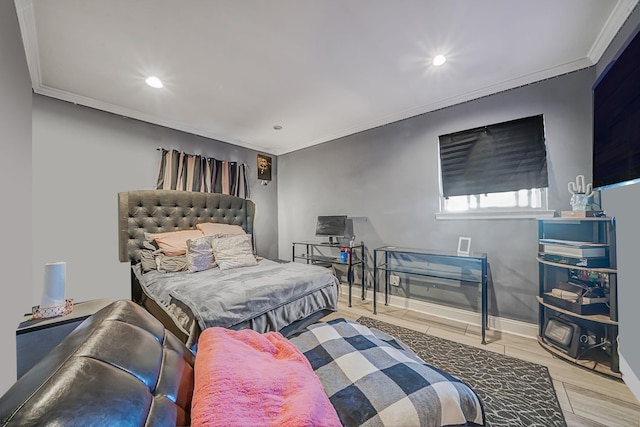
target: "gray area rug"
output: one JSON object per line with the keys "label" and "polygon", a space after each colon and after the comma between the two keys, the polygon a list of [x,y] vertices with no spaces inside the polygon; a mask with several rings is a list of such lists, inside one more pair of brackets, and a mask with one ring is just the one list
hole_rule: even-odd
{"label": "gray area rug", "polygon": [[396,337],[407,345],[424,361],[460,378],[473,388],[483,402],[486,414],[487,426],[523,426],[530,427],[535,426],[546,427],[567,425],[559,405],[547,367],[529,362],[436,337],[366,317],[359,317],[358,322],[369,327],[375,328]]}

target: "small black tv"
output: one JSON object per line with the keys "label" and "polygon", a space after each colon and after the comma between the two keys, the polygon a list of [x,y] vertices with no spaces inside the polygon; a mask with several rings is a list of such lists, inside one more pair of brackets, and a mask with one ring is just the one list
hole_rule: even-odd
{"label": "small black tv", "polygon": [[346,235],[347,219],[347,215],[334,215],[332,216],[318,216],[316,227],[316,236],[325,236],[329,237],[329,243],[333,243],[333,237],[343,237]]}
{"label": "small black tv", "polygon": [[594,189],[602,189],[639,182],[640,181],[640,26],[602,73],[593,86],[593,163],[592,176]]}

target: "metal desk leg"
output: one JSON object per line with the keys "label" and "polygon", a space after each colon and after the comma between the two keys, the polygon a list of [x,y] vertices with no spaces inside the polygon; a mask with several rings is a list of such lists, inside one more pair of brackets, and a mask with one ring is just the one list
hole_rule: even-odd
{"label": "metal desk leg", "polygon": [[377,290],[378,286],[377,285],[378,281],[377,260],[377,252],[374,248],[373,256],[374,258],[373,279],[373,314],[377,314],[377,309],[376,311],[377,305],[376,306],[377,299]]}
{"label": "metal desk leg", "polygon": [[365,300],[365,288],[366,284],[365,271],[365,262],[364,245],[360,245],[361,257],[361,267],[362,277],[361,275],[362,281],[362,300]]}
{"label": "metal desk leg", "polygon": [[488,323],[487,290],[487,266],[486,262],[482,262],[482,282],[481,286],[482,298],[481,317],[482,328],[482,339],[481,343],[486,344],[485,336],[486,334],[486,328]]}
{"label": "metal desk leg", "polygon": [[348,289],[348,306],[352,308],[352,293],[353,277],[353,273],[352,258],[350,253],[349,260],[347,273]]}
{"label": "metal desk leg", "polygon": [[388,266],[389,264],[388,259],[389,255],[387,251],[385,251],[385,305],[388,305],[389,299],[389,281],[390,271],[388,270]]}

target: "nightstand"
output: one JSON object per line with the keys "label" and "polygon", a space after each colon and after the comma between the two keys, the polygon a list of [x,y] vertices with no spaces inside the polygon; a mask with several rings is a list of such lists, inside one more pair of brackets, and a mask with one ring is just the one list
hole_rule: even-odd
{"label": "nightstand", "polygon": [[28,371],[56,346],[84,320],[101,309],[112,303],[111,299],[103,298],[74,304],[72,312],[63,316],[44,319],[32,319],[32,315],[25,315],[16,331],[17,375],[18,379]]}

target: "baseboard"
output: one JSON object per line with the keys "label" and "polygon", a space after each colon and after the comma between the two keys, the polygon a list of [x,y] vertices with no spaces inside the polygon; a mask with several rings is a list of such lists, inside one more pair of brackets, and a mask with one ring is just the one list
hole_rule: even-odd
{"label": "baseboard", "polygon": [[619,353],[619,367],[622,374],[622,378],[625,383],[637,399],[640,401],[640,380],[633,371],[626,361],[621,353]]}
{"label": "baseboard", "polygon": [[[481,314],[461,309],[409,298],[392,295],[390,295],[389,301],[389,305],[396,307],[408,309],[446,319],[477,326],[481,326]],[[495,330],[529,338],[535,339],[538,333],[538,326],[539,325],[490,315],[488,321],[489,329]],[[352,290],[352,298],[361,298],[361,288],[354,286]],[[378,293],[377,298],[377,304],[384,304],[384,293]],[[342,283],[341,290],[346,296],[348,293],[348,286]],[[372,300],[373,295],[371,291],[367,290],[366,300]]]}

